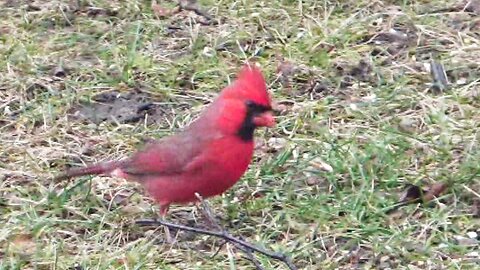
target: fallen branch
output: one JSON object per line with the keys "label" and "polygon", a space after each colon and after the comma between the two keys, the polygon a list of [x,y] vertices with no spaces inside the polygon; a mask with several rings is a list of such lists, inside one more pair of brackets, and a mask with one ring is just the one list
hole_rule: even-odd
{"label": "fallen branch", "polygon": [[216,221],[208,204],[198,195],[201,207],[198,207],[212,226],[216,227],[220,231],[214,231],[193,227],[172,223],[162,220],[139,220],[135,223],[144,226],[156,226],[160,225],[168,227],[168,228],[192,232],[200,234],[218,237],[235,245],[246,254],[248,260],[252,261],[255,265],[257,270],[261,270],[263,269],[259,261],[254,257],[253,252],[257,252],[273,259],[281,261],[287,265],[290,270],[296,270],[298,269],[292,262],[289,257],[282,253],[272,252],[257,246],[239,238],[233,236],[220,226]]}
{"label": "fallen branch", "polygon": [[[210,207],[208,203],[197,193],[196,192],[195,196],[199,199],[200,203],[198,207],[202,213],[205,219],[210,223],[209,225],[220,231],[225,232],[223,233],[228,233],[218,222],[216,218],[214,217],[213,212]],[[257,270],[264,270],[259,260],[254,256],[252,251],[249,249],[239,244],[233,243],[236,247],[244,252],[246,256],[246,259],[250,260],[255,266]],[[216,253],[215,256],[221,250],[219,249]],[[223,245],[229,241],[225,241]],[[242,238],[240,238],[240,240],[245,240]]]}
{"label": "fallen branch", "polygon": [[158,225],[167,226],[168,228],[186,231],[212,236],[218,237],[235,244],[238,244],[253,251],[257,252],[274,259],[284,262],[291,270],[295,270],[297,269],[286,255],[281,253],[272,252],[259,247],[240,239],[233,236],[225,231],[217,232],[194,227],[187,226],[179,224],[172,223],[162,220],[139,220],[135,223],[143,226],[147,226]]}

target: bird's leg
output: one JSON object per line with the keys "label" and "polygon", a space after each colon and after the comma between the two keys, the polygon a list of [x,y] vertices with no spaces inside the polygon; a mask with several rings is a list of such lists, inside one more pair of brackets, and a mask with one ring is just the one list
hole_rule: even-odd
{"label": "bird's leg", "polygon": [[215,218],[211,209],[207,202],[197,193],[195,194],[199,201],[196,204],[197,208],[201,210],[200,211],[205,219],[209,227],[213,227],[217,230],[222,231],[226,231],[218,222]]}
{"label": "bird's leg", "polygon": [[[165,220],[165,215],[166,217],[169,208],[169,204],[161,204],[160,207],[160,216],[161,220]],[[175,239],[173,238],[172,237],[168,226],[164,226],[165,234],[166,239],[167,243],[172,244],[174,243]]]}
{"label": "bird's leg", "polygon": [[[166,216],[169,208],[169,204],[160,204],[160,209],[159,214],[160,212],[160,218],[151,220],[136,220],[135,224],[144,225],[142,226],[148,225],[146,226],[153,224],[161,224],[168,223],[165,219]],[[165,236],[165,241],[170,244],[173,244],[175,241],[174,237],[173,239],[172,237],[168,226],[164,225],[165,226],[161,226],[164,228]]]}

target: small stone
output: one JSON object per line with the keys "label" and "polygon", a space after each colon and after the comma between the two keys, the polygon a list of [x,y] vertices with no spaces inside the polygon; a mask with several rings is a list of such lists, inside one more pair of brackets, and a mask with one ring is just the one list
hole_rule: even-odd
{"label": "small stone", "polygon": [[215,50],[213,48],[209,47],[206,46],[206,48],[205,46],[202,52],[203,54],[204,55],[208,57],[213,57],[215,54]]}
{"label": "small stone", "polygon": [[478,235],[478,233],[473,231],[469,231],[468,233],[467,231],[467,236],[471,239],[477,239]]}
{"label": "small stone", "polygon": [[467,79],[465,78],[459,78],[456,82],[457,85],[465,85],[467,83]]}

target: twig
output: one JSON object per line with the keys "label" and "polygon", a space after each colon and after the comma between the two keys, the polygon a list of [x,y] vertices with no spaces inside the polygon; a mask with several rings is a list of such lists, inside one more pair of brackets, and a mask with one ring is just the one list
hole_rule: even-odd
{"label": "twig", "polygon": [[[251,262],[255,264],[257,270],[264,270],[259,261],[254,257],[252,252],[246,248],[240,245],[236,245],[236,247],[240,249],[246,253],[246,259],[251,261]],[[230,242],[226,240],[224,240],[220,245],[215,252],[210,258],[214,258],[219,253],[226,243]]]}
{"label": "twig", "polygon": [[273,252],[264,249],[242,240],[235,237],[224,231],[220,232],[212,231],[178,224],[172,223],[162,220],[139,220],[135,223],[144,226],[160,225],[179,230],[188,231],[201,234],[218,237],[235,244],[238,244],[253,251],[258,252],[264,255],[269,257],[283,262],[292,270],[298,269],[285,254]]}
{"label": "twig", "polygon": [[[205,219],[209,222],[211,226],[220,231],[223,231],[224,233],[228,233],[218,222],[214,216],[212,211],[208,203],[197,193],[195,193],[195,195],[198,199],[200,201],[200,205],[198,207],[202,213]],[[257,270],[264,270],[260,262],[253,254],[251,250],[243,246],[236,243],[234,243],[235,246],[241,250],[246,254],[246,259],[250,260],[255,266]],[[242,238],[238,238],[242,240],[244,239]],[[218,251],[215,253],[218,253],[219,249]]]}
{"label": "twig", "polygon": [[261,264],[259,260],[256,258],[255,257],[251,250],[240,245],[236,244],[235,245],[236,247],[243,251],[246,255],[246,259],[247,259],[252,262],[255,266],[257,270],[264,270],[264,269]]}
{"label": "twig", "polygon": [[473,190],[467,186],[463,184],[462,186],[468,191],[473,194],[477,197],[480,198],[480,193],[477,192]]}
{"label": "twig", "polygon": [[260,253],[273,259],[281,261],[287,265],[290,270],[296,270],[298,269],[292,262],[289,257],[282,253],[272,252],[252,244],[242,239],[233,236],[221,227],[216,221],[208,204],[198,195],[197,196],[201,204],[201,210],[204,215],[219,231],[214,231],[172,223],[162,220],[140,220],[136,221],[136,224],[147,226],[163,225],[169,228],[197,233],[221,238],[228,242],[232,243],[245,253],[248,259],[253,262],[258,270],[262,270],[261,264],[254,256],[252,251]]}
{"label": "twig", "polygon": [[211,257],[213,259],[218,253],[219,255],[219,253],[224,246],[224,245],[228,243],[228,241],[227,240],[223,240],[223,243],[220,244],[216,251]]}

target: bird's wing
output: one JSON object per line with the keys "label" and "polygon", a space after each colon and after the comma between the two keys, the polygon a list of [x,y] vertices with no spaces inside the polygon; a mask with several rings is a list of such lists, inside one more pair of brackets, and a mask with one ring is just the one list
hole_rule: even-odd
{"label": "bird's wing", "polygon": [[208,144],[208,140],[192,136],[188,134],[177,134],[173,136],[165,138],[159,141],[153,143],[147,144],[143,150],[136,153],[121,166],[121,171],[134,177],[141,178],[145,176],[157,176],[177,174],[183,172],[189,165],[195,159],[202,154],[202,152]]}

